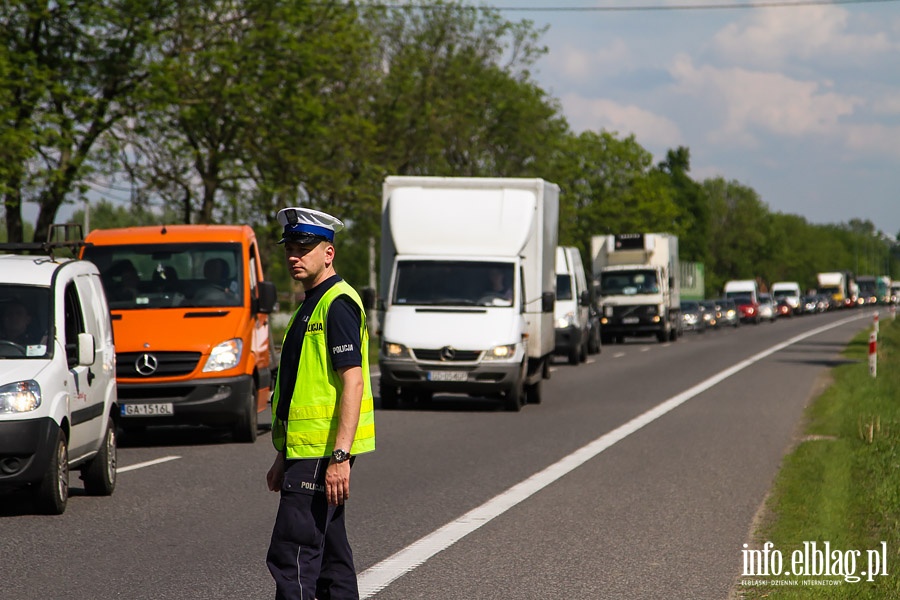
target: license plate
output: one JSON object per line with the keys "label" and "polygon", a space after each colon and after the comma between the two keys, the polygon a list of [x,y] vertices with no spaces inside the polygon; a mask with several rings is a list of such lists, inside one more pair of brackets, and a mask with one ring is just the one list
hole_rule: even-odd
{"label": "license plate", "polygon": [[640,321],[639,317],[626,317],[621,320],[625,324],[636,324]]}
{"label": "license plate", "polygon": [[430,381],[439,381],[443,382],[450,381],[461,382],[467,381],[467,373],[462,371],[431,371],[427,373],[427,379]]}
{"label": "license plate", "polygon": [[147,404],[123,404],[121,407],[121,416],[170,416],[174,414],[172,403],[151,403]]}

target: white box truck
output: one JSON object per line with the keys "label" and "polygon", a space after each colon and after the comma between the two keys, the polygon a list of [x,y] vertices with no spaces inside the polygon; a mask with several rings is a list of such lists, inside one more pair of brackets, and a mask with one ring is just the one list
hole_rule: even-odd
{"label": "white box truck", "polygon": [[599,282],[602,309],[601,330],[604,344],[614,341],[621,343],[625,336],[644,336],[655,335],[660,342],[677,340],[682,330],[680,311],[680,269],[677,236],[664,232],[592,236],[592,274]]}
{"label": "white box truck", "polygon": [[540,403],[540,380],[549,376],[549,365],[554,349],[555,258],[558,235],[558,186],[541,179],[388,176],[383,184],[382,231],[378,300],[381,346],[379,359],[381,407],[393,408],[401,401],[429,401],[434,393],[456,393],[501,398],[506,408],[517,412],[524,403]]}

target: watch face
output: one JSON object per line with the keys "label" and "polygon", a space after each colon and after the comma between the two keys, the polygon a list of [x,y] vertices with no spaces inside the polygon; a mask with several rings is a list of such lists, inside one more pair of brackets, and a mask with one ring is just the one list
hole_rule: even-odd
{"label": "watch face", "polygon": [[333,458],[338,462],[343,462],[349,459],[349,454],[345,451],[341,449],[336,449],[333,453]]}

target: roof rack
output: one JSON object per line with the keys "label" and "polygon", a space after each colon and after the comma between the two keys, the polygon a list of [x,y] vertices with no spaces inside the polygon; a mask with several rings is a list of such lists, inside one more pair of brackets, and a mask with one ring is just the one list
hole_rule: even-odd
{"label": "roof rack", "polygon": [[46,254],[55,260],[54,252],[61,248],[69,249],[76,258],[81,247],[93,245],[84,241],[82,225],[74,223],[51,224],[45,242],[14,242],[0,243],[0,251],[11,252],[19,252],[33,254],[37,253]]}

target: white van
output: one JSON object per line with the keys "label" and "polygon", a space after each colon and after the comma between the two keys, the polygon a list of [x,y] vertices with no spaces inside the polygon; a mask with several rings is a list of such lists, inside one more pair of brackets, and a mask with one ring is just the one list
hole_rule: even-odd
{"label": "white van", "polygon": [[775,303],[785,300],[790,307],[793,313],[798,313],[800,309],[801,290],[798,282],[777,282],[772,285],[771,290]]}
{"label": "white van", "polygon": [[555,354],[567,356],[569,363],[573,365],[586,361],[590,342],[590,296],[581,256],[578,248],[561,246],[556,248],[556,300],[554,310],[555,338]]}
{"label": "white van", "polygon": [[[0,491],[24,488],[40,513],[63,514],[69,496],[69,469],[79,469],[88,495],[111,495],[116,484],[116,421],[118,413],[115,373],[115,354],[109,310],[97,267],[91,262],[73,259],[58,259],[47,255],[0,254]],[[58,244],[1,244],[0,251],[59,251],[59,247],[76,245],[62,241]]]}
{"label": "white van", "polygon": [[761,323],[759,289],[757,282],[754,280],[730,280],[725,283],[724,290],[724,297],[735,301],[742,321],[757,324]]}

